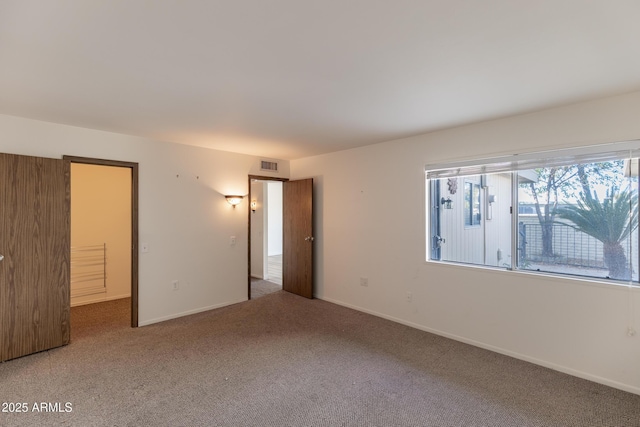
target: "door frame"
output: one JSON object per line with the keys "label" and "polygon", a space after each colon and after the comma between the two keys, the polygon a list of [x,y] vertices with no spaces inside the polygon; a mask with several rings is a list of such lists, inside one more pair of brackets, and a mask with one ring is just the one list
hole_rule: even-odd
{"label": "door frame", "polygon": [[[131,169],[131,327],[138,327],[138,281],[139,275],[138,242],[138,181],[139,167],[138,163],[101,159],[64,155],[63,159],[73,163],[106,166],[122,167]],[[70,186],[71,175],[69,172],[68,177]]]}
{"label": "door frame", "polygon": [[429,216],[430,238],[430,255],[429,253],[430,260],[441,260],[441,210],[442,204],[440,199],[441,195],[440,181],[435,179],[430,181],[430,188],[429,190],[431,211]]}
{"label": "door frame", "polygon": [[248,300],[251,300],[251,213],[252,215],[251,206],[252,195],[251,192],[251,186],[252,180],[267,181],[273,181],[286,182],[290,180],[287,178],[282,178],[265,176],[253,175],[248,175],[248,198],[249,202],[247,203],[248,223],[248,268],[247,272],[248,276]]}

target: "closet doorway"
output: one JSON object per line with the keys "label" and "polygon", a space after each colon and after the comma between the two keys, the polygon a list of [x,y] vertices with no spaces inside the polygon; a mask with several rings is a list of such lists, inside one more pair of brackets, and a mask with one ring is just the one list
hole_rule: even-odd
{"label": "closet doorway", "polygon": [[97,317],[104,320],[106,326],[110,323],[121,325],[130,323],[132,327],[138,327],[138,259],[137,255],[138,203],[138,164],[134,163],[64,156],[70,163],[71,203],[71,301],[72,313],[82,313],[77,316]]}

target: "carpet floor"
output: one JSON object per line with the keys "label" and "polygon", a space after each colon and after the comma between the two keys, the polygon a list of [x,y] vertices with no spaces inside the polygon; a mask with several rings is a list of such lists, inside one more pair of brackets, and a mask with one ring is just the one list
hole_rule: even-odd
{"label": "carpet floor", "polygon": [[282,285],[274,282],[251,278],[251,299],[255,299],[269,294],[275,292],[282,290]]}
{"label": "carpet floor", "polygon": [[[610,426],[640,427],[640,396],[614,389],[319,300],[310,300],[279,291],[254,300],[145,327],[131,328],[125,325],[72,330],[72,342],[68,346],[20,358],[0,364],[0,402],[26,403],[27,412],[0,412],[1,426],[422,426]],[[44,402],[50,412],[32,409]]]}

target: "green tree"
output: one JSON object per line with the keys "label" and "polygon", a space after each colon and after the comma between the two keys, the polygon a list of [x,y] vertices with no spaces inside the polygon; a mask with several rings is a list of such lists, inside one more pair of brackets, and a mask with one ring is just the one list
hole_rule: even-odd
{"label": "green tree", "polygon": [[614,279],[627,280],[631,278],[631,272],[622,243],[637,228],[638,222],[638,200],[635,192],[626,190],[619,191],[616,186],[610,187],[604,200],[600,201],[597,194],[581,192],[577,204],[563,207],[558,212],[559,216],[573,222],[578,229],[603,243],[604,261],[609,271],[609,277]]}
{"label": "green tree", "polygon": [[623,161],[611,161],[586,164],[570,165],[558,167],[540,168],[536,169],[537,181],[520,184],[520,188],[533,197],[537,217],[541,227],[542,256],[549,258],[554,256],[553,241],[553,226],[559,211],[562,200],[571,199],[581,190],[590,197],[591,193],[590,189],[589,176],[594,184],[603,184],[616,185],[622,177]]}
{"label": "green tree", "polygon": [[566,166],[564,167],[542,168],[536,170],[538,177],[537,182],[529,182],[527,188],[534,199],[535,203],[534,207],[541,227],[542,239],[542,257],[551,257],[554,255],[553,246],[553,225],[558,212],[559,200],[559,195],[566,193],[567,189],[573,186],[577,172],[573,166]]}

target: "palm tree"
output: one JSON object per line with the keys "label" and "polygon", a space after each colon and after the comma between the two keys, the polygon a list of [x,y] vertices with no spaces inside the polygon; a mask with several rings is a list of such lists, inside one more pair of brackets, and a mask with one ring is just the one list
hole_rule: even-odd
{"label": "palm tree", "polygon": [[608,190],[606,198],[601,202],[596,194],[593,195],[581,192],[577,205],[563,206],[558,215],[574,223],[577,229],[593,237],[603,243],[604,261],[609,270],[609,277],[614,279],[627,280],[631,278],[631,271],[629,267],[624,249],[621,244],[636,228],[638,224],[638,200],[635,192],[626,190],[620,191],[614,186]]}

